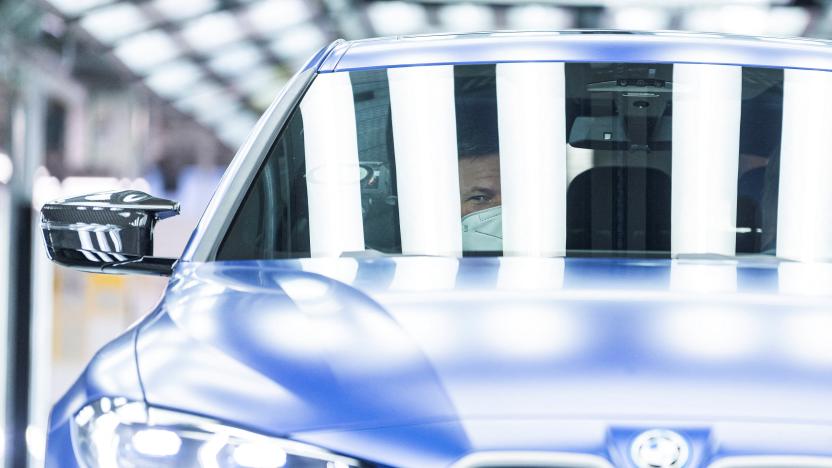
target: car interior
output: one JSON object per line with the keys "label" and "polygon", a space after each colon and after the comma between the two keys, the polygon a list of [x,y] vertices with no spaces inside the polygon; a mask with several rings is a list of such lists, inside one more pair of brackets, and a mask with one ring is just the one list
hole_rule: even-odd
{"label": "car interior", "polygon": [[[575,256],[670,256],[673,108],[673,64],[565,63],[565,89],[568,180],[567,197],[567,254]],[[290,119],[251,188],[217,255],[221,259],[305,257],[309,252],[308,219],[303,139],[303,121],[298,111]],[[738,254],[772,253],[776,242],[777,188],[780,128],[782,117],[783,70],[744,67],[742,77],[742,107],[737,199],[736,250]],[[401,253],[390,98],[385,69],[350,72],[356,118],[362,210],[366,250],[389,254]],[[496,65],[455,65],[454,78],[459,153],[498,151],[497,130]],[[463,252],[467,255],[498,255],[502,252]]]}

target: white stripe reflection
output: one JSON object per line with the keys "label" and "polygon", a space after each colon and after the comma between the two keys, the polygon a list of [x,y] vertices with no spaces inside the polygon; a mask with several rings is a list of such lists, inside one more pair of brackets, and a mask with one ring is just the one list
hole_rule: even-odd
{"label": "white stripe reflection", "polygon": [[505,255],[526,256],[563,256],[566,248],[566,177],[565,92],[564,63],[514,63],[510,64],[498,64],[496,68],[502,205],[503,251]]}
{"label": "white stripe reflection", "polygon": [[821,71],[797,70],[785,70],[783,106],[783,121],[779,177],[777,232],[777,256],[806,261],[832,258],[832,224],[827,221],[832,210],[832,184],[828,181],[832,175],[832,142],[829,138],[829,124],[832,120],[832,73]]}
{"label": "white stripe reflection", "polygon": [[352,284],[356,279],[359,267],[357,259],[351,258],[327,259],[313,259],[300,259],[301,267],[304,272],[309,272],[319,274],[347,284]]}
{"label": "white stripe reflection", "polygon": [[458,256],[462,252],[460,201],[454,91],[454,75],[452,66],[390,68],[388,72],[395,154],[401,237],[403,254],[418,254]]}
{"label": "white stripe reflection", "polygon": [[736,236],[736,213],[742,83],[742,68],[735,66],[689,64],[675,64],[673,70],[672,181],[671,228],[671,250],[673,254],[706,253],[734,255]]}
{"label": "white stripe reflection", "polygon": [[89,252],[85,250],[79,250],[81,249],[77,250],[89,261],[98,263],[100,260]]}
{"label": "white stripe reflection", "polygon": [[732,293],[737,291],[737,265],[733,262],[725,262],[704,264],[674,260],[671,264],[670,276],[671,290],[680,292],[703,293]]}
{"label": "white stripe reflection", "polygon": [[312,256],[338,256],[344,252],[364,250],[363,222],[361,205],[356,127],[352,88],[348,73],[328,73],[317,76],[301,104],[301,114],[303,119],[309,213],[310,249]]}
{"label": "white stripe reflection", "polygon": [[562,258],[551,259],[547,258],[519,258],[503,257],[499,259],[500,265],[498,273],[497,289],[518,290],[532,290],[543,289],[549,291],[558,290],[563,288],[565,264]]}
{"label": "white stripe reflection", "polygon": [[113,243],[114,249],[114,251],[119,252],[123,251],[123,247],[120,236],[120,233],[113,230],[109,230],[109,235]]}
{"label": "white stripe reflection", "polygon": [[102,231],[96,231],[96,238],[98,242],[100,249],[105,252],[111,252],[112,250],[110,247],[106,233]]}
{"label": "white stripe reflection", "polygon": [[99,256],[103,262],[108,263],[112,263],[113,261],[113,259],[108,255],[103,252],[95,252],[95,254]]}
{"label": "white stripe reflection", "polygon": [[779,291],[784,294],[790,294],[817,296],[828,296],[832,282],[832,264],[826,263],[810,263],[784,262],[778,265],[778,279]]}
{"label": "white stripe reflection", "polygon": [[459,263],[457,259],[445,258],[421,258],[394,257],[393,261],[396,266],[394,276],[389,287],[390,291],[425,291],[452,290],[455,286]]}
{"label": "white stripe reflection", "polygon": [[99,249],[94,246],[92,240],[90,232],[86,230],[79,230],[75,232],[77,232],[82,249],[86,251],[98,251]]}

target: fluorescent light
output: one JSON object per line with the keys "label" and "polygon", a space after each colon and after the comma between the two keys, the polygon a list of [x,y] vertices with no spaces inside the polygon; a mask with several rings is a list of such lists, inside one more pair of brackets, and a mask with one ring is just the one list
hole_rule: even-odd
{"label": "fluorescent light", "polygon": [[681,29],[692,31],[722,32],[720,25],[718,9],[713,7],[704,7],[690,10],[681,16]]}
{"label": "fluorescent light", "polygon": [[218,132],[220,139],[230,146],[236,147],[242,144],[256,124],[256,117],[249,112],[243,111],[225,119],[221,123]]}
{"label": "fluorescent light", "polygon": [[242,143],[240,139],[240,135],[232,134],[218,134],[217,136],[220,141],[227,146],[233,150],[236,150]]}
{"label": "fluorescent light", "polygon": [[235,87],[250,96],[252,103],[259,108],[266,108],[270,104],[280,91],[288,79],[278,68],[264,66],[243,75],[239,81],[235,83]]}
{"label": "fluorescent light", "polygon": [[9,155],[4,153],[0,152],[0,183],[4,184],[8,184],[13,174],[14,168],[12,161]]}
{"label": "fluorescent light", "polygon": [[129,3],[121,2],[98,9],[87,15],[82,18],[80,23],[82,27],[99,40],[106,43],[111,43],[119,38],[139,31],[146,28],[150,23],[149,19],[142,13],[140,9]]}
{"label": "fluorescent light", "polygon": [[769,5],[763,5],[757,6],[751,5],[727,5],[720,8],[719,12],[721,31],[730,33],[756,35],[763,34],[766,32],[769,22]]}
{"label": "fluorescent light", "polygon": [[243,42],[232,46],[221,51],[208,62],[209,67],[219,74],[226,76],[236,76],[252,68],[264,60],[262,53],[251,43]]}
{"label": "fluorescent light", "polygon": [[832,186],[827,178],[832,171],[832,160],[829,156],[832,146],[829,140],[828,124],[832,119],[832,73],[824,71],[798,70],[787,69],[784,73],[783,122],[780,159],[776,250],[778,256],[805,261],[832,259],[832,224],[827,221],[832,208]]}
{"label": "fluorescent light", "polygon": [[[32,424],[27,426],[25,433],[26,444],[30,455],[41,463],[43,463],[45,459],[46,445],[46,435],[44,429],[36,425]],[[51,280],[51,274],[49,279]]]}
{"label": "fluorescent light", "polygon": [[250,101],[253,106],[261,110],[265,110],[274,100],[285,84],[285,81],[275,81],[258,91],[256,91],[250,94]]}
{"label": "fluorescent light", "polygon": [[496,73],[500,154],[500,178],[502,198],[503,254],[525,256],[563,256],[566,249],[566,187],[565,78],[564,63],[516,63],[497,65]]}
{"label": "fluorescent light", "polygon": [[264,109],[268,107],[283,87],[287,79],[285,75],[277,68],[264,66],[242,75],[240,80],[234,83],[234,87],[248,95],[250,100],[254,106],[260,109]]}
{"label": "fluorescent light", "polygon": [[687,38],[691,39],[712,38],[720,39],[726,37],[722,34],[718,33],[703,33],[699,32],[677,31],[658,31],[651,34],[662,37],[668,37]]}
{"label": "fluorescent light", "polygon": [[[193,86],[189,87],[189,93],[184,97],[178,100],[173,103],[174,107],[184,112],[199,112],[200,110],[209,109],[216,106],[214,100],[216,95],[222,95],[224,92],[223,88],[212,81],[203,81]],[[204,100],[206,104],[201,104]],[[228,93],[224,93],[229,96]]]}
{"label": "fluorescent light", "polygon": [[737,66],[677,64],[673,66],[673,94],[671,218],[671,254],[688,254],[701,253],[735,255],[736,227],[737,185],[742,85],[742,68]]}
{"label": "fluorescent light", "polygon": [[229,105],[215,108],[205,113],[194,113],[193,116],[199,123],[209,126],[214,126],[221,125],[233,115],[242,110],[242,105],[238,100],[234,100]]}
{"label": "fluorescent light", "polygon": [[145,83],[155,92],[164,97],[174,97],[198,80],[202,75],[202,71],[194,63],[184,60],[173,62],[159,68],[146,78]]}
{"label": "fluorescent light", "polygon": [[235,87],[243,91],[250,93],[254,93],[271,84],[279,80],[285,80],[285,77],[282,73],[279,68],[271,66],[262,66],[245,73],[237,78],[235,82]]}
{"label": "fluorescent light", "polygon": [[313,11],[310,7],[310,3],[302,0],[264,0],[256,3],[246,9],[245,14],[247,20],[259,31],[263,33],[268,33],[298,24],[309,19],[312,15]]}
{"label": "fluorescent light", "polygon": [[179,55],[181,51],[180,47],[174,42],[170,36],[159,30],[151,30],[136,35],[119,42],[114,50],[114,54],[127,66],[138,73],[143,74],[153,67],[170,60]]}
{"label": "fluorescent light", "polygon": [[506,21],[510,28],[515,29],[565,29],[573,26],[573,17],[570,12],[562,8],[543,5],[525,5],[509,8],[506,13]]}
{"label": "fluorescent light", "polygon": [[300,70],[306,65],[310,58],[313,52],[312,51],[309,55],[305,56],[301,56],[291,57],[286,60],[286,67],[293,72]]}
{"label": "fluorescent light", "polygon": [[194,49],[204,52],[217,47],[237,40],[241,38],[243,34],[243,29],[236,21],[233,14],[224,11],[206,15],[187,22],[182,31],[182,35]]}
{"label": "fluorescent light", "polygon": [[240,144],[238,144],[238,137],[229,135],[224,137],[224,136],[218,133],[217,137],[220,142],[231,149],[232,151],[236,151]]}
{"label": "fluorescent light", "polygon": [[494,29],[494,10],[488,6],[469,4],[452,4],[440,8],[438,14],[442,25],[449,30],[456,31],[482,31]]}
{"label": "fluorescent light", "polygon": [[327,40],[326,36],[318,27],[313,24],[306,24],[291,29],[281,33],[276,40],[271,43],[270,47],[274,53],[282,57],[287,57],[292,58],[299,57],[308,58],[315,51],[324,45]]}
{"label": "fluorescent light", "polygon": [[670,18],[667,11],[658,7],[651,8],[647,7],[623,7],[616,8],[608,12],[610,16],[610,27],[619,29],[638,30],[659,30],[668,29]]}
{"label": "fluorescent light", "polygon": [[320,74],[313,83],[300,105],[303,122],[306,163],[306,177],[309,217],[310,251],[312,257],[338,257],[344,252],[365,250],[364,238],[355,114],[351,81],[348,73]]}
{"label": "fluorescent light", "polygon": [[769,18],[768,5],[736,5],[714,6],[702,8],[695,8],[685,13],[682,18],[683,29],[697,31],[707,31],[756,35],[765,33],[770,22]]}
{"label": "fluorescent light", "polygon": [[454,91],[454,75],[452,66],[389,68],[388,72],[394,143],[402,250],[403,254],[418,254],[459,256],[462,250],[460,197]]}
{"label": "fluorescent light", "polygon": [[766,34],[782,36],[799,36],[804,34],[811,19],[811,15],[810,10],[804,8],[790,7],[773,7],[768,11],[769,18],[775,18],[775,21],[769,21],[766,30]]}
{"label": "fluorescent light", "polygon": [[209,12],[217,8],[218,4],[217,0],[155,0],[152,4],[155,9],[171,20],[181,20],[201,15]]}
{"label": "fluorescent light", "polygon": [[[62,189],[62,183],[55,177],[49,175],[45,168],[39,168],[36,172],[32,186],[32,207],[39,211],[45,203],[62,197],[66,191]],[[92,193],[92,190],[82,193]]]}
{"label": "fluorescent light", "polygon": [[62,13],[70,17],[76,16],[91,8],[109,3],[113,0],[47,0],[51,4]]}
{"label": "fluorescent light", "polygon": [[190,107],[190,112],[198,122],[208,125],[215,125],[224,121],[228,120],[229,116],[237,112],[240,108],[241,104],[235,96],[225,92],[214,94],[195,97],[184,100]]}
{"label": "fluorescent light", "polygon": [[423,32],[427,32],[428,26],[428,18],[425,9],[421,6],[417,4],[400,1],[386,1],[384,2],[371,2],[366,7],[366,12],[376,32],[380,35],[412,34]]}

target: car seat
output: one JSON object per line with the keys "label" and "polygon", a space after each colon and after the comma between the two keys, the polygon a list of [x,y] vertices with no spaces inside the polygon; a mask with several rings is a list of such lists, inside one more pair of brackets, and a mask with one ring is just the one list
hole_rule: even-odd
{"label": "car seat", "polygon": [[613,166],[593,168],[578,175],[569,186],[567,192],[567,250],[580,251],[670,251],[671,189],[670,176],[655,168]]}

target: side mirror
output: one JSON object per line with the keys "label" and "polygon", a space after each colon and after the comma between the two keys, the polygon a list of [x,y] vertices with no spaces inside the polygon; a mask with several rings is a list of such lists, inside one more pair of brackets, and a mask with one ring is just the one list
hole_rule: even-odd
{"label": "side mirror", "polygon": [[48,257],[57,263],[69,267],[90,272],[121,273],[131,272],[160,275],[170,275],[176,259],[153,257],[153,230],[157,221],[179,214],[180,208],[178,202],[157,198],[139,191],[125,191],[105,192],[48,202],[42,209],[41,226],[46,244]]}

